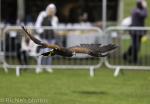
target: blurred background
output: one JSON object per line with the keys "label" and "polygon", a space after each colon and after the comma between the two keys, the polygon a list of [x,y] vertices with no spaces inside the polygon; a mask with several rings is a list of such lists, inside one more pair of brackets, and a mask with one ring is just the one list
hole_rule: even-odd
{"label": "blurred background", "polygon": [[[101,21],[102,21],[102,8],[103,8],[102,4],[103,4],[102,0],[87,1],[83,0],[63,0],[65,1],[54,0],[48,1],[50,0],[44,0],[44,2],[39,0],[33,1],[35,0],[1,0],[1,10],[6,12],[1,12],[1,21],[11,23],[15,23],[17,18],[21,18],[25,21],[23,22],[35,22],[38,15],[41,10],[44,10],[49,3],[55,3],[55,4],[57,8],[57,16],[58,16],[61,23],[75,23],[79,22],[78,17],[84,12],[86,12],[88,15],[88,21],[92,22]],[[116,23],[119,19],[121,14],[119,16],[118,14],[122,12],[124,12],[119,10],[123,10],[122,7],[119,6],[122,5],[123,0],[108,0],[107,7],[107,20],[111,21]],[[126,1],[125,2],[126,4]]]}
{"label": "blurred background", "polygon": [[[19,104],[25,103],[38,104],[56,104],[60,103],[65,104],[94,104],[103,103],[108,104],[112,103],[121,104],[149,104],[150,100],[149,99],[150,94],[149,90],[150,84],[149,85],[150,75],[149,71],[150,69],[150,17],[149,19],[150,4],[150,0],[0,0],[0,84],[0,103],[5,104],[6,103],[10,104],[14,103]],[[70,58],[62,57],[61,56],[47,57],[39,56],[41,53],[50,51],[50,49],[43,49],[31,41],[25,34],[19,26],[24,25],[30,33],[39,39],[50,44],[56,44],[65,47],[71,47],[77,45],[86,43],[91,44],[100,44],[104,45],[111,44],[115,44],[119,46],[116,50],[112,52],[106,57],[101,58],[91,57],[87,55],[79,54]]]}

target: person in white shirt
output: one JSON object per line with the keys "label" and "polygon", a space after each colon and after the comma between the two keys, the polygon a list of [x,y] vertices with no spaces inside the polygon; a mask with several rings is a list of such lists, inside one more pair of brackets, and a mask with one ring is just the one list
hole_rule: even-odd
{"label": "person in white shirt", "polygon": [[[45,11],[40,12],[38,17],[37,18],[35,25],[36,28],[36,32],[39,34],[41,39],[51,44],[54,44],[55,42],[55,32],[52,30],[47,29],[49,30],[47,30],[42,28],[42,26],[50,26],[55,28],[56,26],[57,28],[58,21],[58,17],[56,15],[56,8],[55,4],[51,4],[53,3],[50,4],[47,6]],[[52,59],[51,57],[42,57],[41,64],[44,65],[51,65]],[[45,52],[50,50],[49,49],[41,49],[41,52]],[[52,72],[52,69],[51,68],[47,68],[45,69],[49,72]],[[38,73],[42,71],[42,69],[37,69],[36,72]]]}
{"label": "person in white shirt", "polygon": [[[35,24],[36,30],[36,31],[38,34],[42,34],[44,32],[44,28],[43,30],[42,26],[48,26],[57,27],[58,21],[59,21],[57,16],[55,15],[56,13],[56,6],[53,4],[49,4],[46,8],[46,10],[41,12],[40,12],[38,16]],[[42,23],[44,22],[49,22],[47,23]],[[48,19],[48,21],[45,20]]]}

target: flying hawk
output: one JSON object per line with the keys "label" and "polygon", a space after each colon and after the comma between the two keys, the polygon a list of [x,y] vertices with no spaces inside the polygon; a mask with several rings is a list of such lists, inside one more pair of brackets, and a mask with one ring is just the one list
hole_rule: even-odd
{"label": "flying hawk", "polygon": [[48,48],[52,49],[51,51],[43,53],[40,55],[47,56],[51,56],[58,55],[66,57],[71,57],[78,53],[88,54],[89,55],[95,57],[104,57],[108,55],[111,51],[115,50],[118,46],[114,44],[103,45],[103,46],[100,44],[80,44],[80,45],[67,48],[63,47],[53,44],[49,44],[45,42],[43,42],[39,40],[30,34],[24,26],[21,26],[24,31],[29,38],[35,43],[39,45],[40,47],[44,48]]}

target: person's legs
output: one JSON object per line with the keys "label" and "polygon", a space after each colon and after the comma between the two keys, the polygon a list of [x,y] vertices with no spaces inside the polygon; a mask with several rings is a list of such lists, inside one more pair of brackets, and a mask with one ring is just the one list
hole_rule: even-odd
{"label": "person's legs", "polygon": [[[43,71],[43,69],[39,67],[42,65],[47,65],[45,64],[46,62],[46,61],[45,57],[41,56],[39,56],[38,61],[38,67],[36,68],[36,72],[37,74]],[[44,52],[44,49],[41,49],[39,50],[41,54],[42,53]]]}
{"label": "person's legs", "polygon": [[21,54],[21,45],[20,44],[16,44],[16,52],[17,58],[20,64],[22,65],[23,64]]}
{"label": "person's legs", "polygon": [[133,49],[132,47],[132,52],[131,56],[132,62],[137,63],[138,54],[137,50],[138,52],[137,48],[138,50],[138,36],[137,35],[133,35],[132,38],[132,45]]}
{"label": "person's legs", "polygon": [[[41,56],[41,65],[51,65],[52,59],[51,57],[45,57]],[[51,50],[48,48],[44,48],[46,49],[41,49],[41,53],[46,52]],[[49,68],[45,68],[46,71],[51,72],[52,72],[52,70],[50,66]],[[40,71],[37,71],[37,73],[42,71],[44,69],[39,69],[41,70],[37,69]]]}
{"label": "person's legs", "polygon": [[[52,58],[50,57],[45,57],[47,58],[46,61],[47,61],[46,65],[51,65],[52,63]],[[53,72],[52,68],[50,67],[45,69],[45,70],[49,72]]]}
{"label": "person's legs", "polygon": [[[41,61],[41,65],[47,65],[47,57],[42,56]],[[47,48],[42,49],[44,48],[40,49],[40,53],[43,53],[49,51],[49,49]]]}
{"label": "person's legs", "polygon": [[[49,57],[45,57],[45,65],[51,65],[51,57],[47,56]],[[44,52],[47,52],[51,50],[52,49],[46,48]]]}
{"label": "person's legs", "polygon": [[139,61],[138,58],[138,54],[140,50],[141,40],[142,36],[140,35],[133,35],[132,40],[132,48],[133,46],[132,51],[132,57],[131,55],[132,59],[132,62],[137,63]]}
{"label": "person's legs", "polygon": [[26,65],[28,64],[28,58],[27,53],[28,52],[24,51],[23,50],[22,55],[23,64]]}
{"label": "person's legs", "polygon": [[37,62],[38,66],[37,64],[36,72],[37,74],[43,71],[42,68],[40,68],[42,61],[42,56],[39,56],[38,59],[38,64]]}
{"label": "person's legs", "polygon": [[46,57],[47,63],[46,61],[46,65],[51,65],[52,63],[52,58],[50,57]]}
{"label": "person's legs", "polygon": [[[51,65],[52,63],[52,57],[46,57],[46,65]],[[51,39],[53,40],[48,40],[48,43],[53,44],[55,44],[55,40]],[[47,70],[45,71],[52,72],[53,72],[52,68],[50,67],[45,69]],[[46,51],[50,51],[50,49],[46,49]]]}
{"label": "person's legs", "polygon": [[131,36],[131,42],[132,40],[130,47],[129,45],[128,51],[123,54],[123,59],[127,61],[137,63],[138,61],[138,53],[140,49],[141,37],[143,36],[139,35],[133,34]]}
{"label": "person's legs", "polygon": [[46,62],[46,57],[42,57],[41,61],[41,65],[46,65],[47,61]]}

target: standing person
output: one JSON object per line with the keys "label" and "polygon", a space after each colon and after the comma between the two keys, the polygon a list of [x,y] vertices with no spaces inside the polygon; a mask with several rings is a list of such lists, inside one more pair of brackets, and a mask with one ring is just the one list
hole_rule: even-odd
{"label": "standing person", "polygon": [[[49,26],[56,27],[58,23],[58,19],[56,15],[56,8],[55,4],[49,4],[46,8],[46,10],[41,12],[40,13],[37,19],[35,24],[36,28],[36,32],[39,34],[41,39],[51,44],[54,44],[55,42],[55,36],[54,36],[55,34],[53,30],[45,30],[41,27],[44,26]],[[41,64],[44,65],[51,65],[52,59],[51,57],[42,57]],[[46,71],[51,72],[52,72],[52,69],[50,68],[46,68]],[[42,53],[44,51],[49,51],[49,49],[41,49]],[[37,69],[36,72],[38,73],[42,71],[42,69]]]}
{"label": "standing person", "polygon": [[[145,31],[143,30],[133,30],[129,31],[130,34],[132,39],[132,43],[130,47],[129,47],[127,52],[124,53],[123,58],[125,61],[129,61],[133,63],[138,63],[139,59],[138,61],[138,54],[140,50],[141,43],[141,39],[142,37],[145,33]],[[145,0],[137,0],[136,8],[134,9],[133,9],[131,18],[132,22],[131,23],[131,28],[132,26],[135,27],[144,27],[145,23],[145,20],[148,14],[147,9],[147,4]]]}

